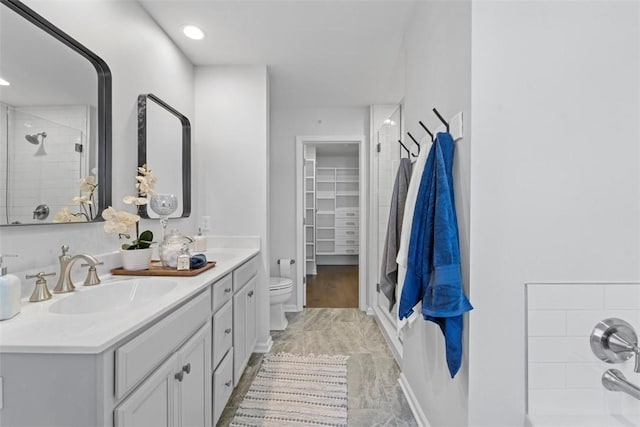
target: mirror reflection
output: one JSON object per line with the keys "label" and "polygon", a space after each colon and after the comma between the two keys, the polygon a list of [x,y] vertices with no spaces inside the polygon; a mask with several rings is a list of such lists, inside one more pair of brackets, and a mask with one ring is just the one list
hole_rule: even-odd
{"label": "mirror reflection", "polygon": [[99,211],[110,202],[110,183],[106,178],[110,173],[110,164],[107,154],[110,150],[108,134],[110,113],[110,76],[107,65],[99,58],[20,2],[3,0],[0,9],[0,225],[43,224],[92,221],[99,218]]}
{"label": "mirror reflection", "polygon": [[[158,180],[154,187],[158,194],[172,194],[176,196],[178,201],[177,208],[169,217],[176,218],[189,216],[191,203],[190,184],[190,122],[186,117],[158,97],[152,94],[139,95],[138,102],[139,133],[138,148],[139,165],[147,164]],[[159,218],[159,214],[143,205],[141,215],[150,218]]]}

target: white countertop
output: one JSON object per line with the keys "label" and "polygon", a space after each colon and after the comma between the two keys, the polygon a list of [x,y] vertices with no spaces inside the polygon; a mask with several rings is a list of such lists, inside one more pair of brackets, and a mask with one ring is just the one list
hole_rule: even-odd
{"label": "white countertop", "polygon": [[165,280],[176,280],[177,286],[167,293],[143,304],[127,308],[109,310],[96,313],[80,314],[63,314],[53,313],[49,309],[55,302],[68,297],[77,292],[90,292],[98,287],[117,286],[114,282],[129,278],[140,278],[140,276],[104,276],[100,285],[88,287],[76,284],[76,292],[64,294],[54,294],[50,300],[31,304],[26,297],[22,301],[21,312],[13,318],[0,322],[0,353],[55,353],[98,354],[112,346],[133,332],[145,326],[207,287],[258,253],[259,249],[249,248],[224,248],[205,251],[208,261],[217,261],[215,267],[196,276],[190,277],[161,277]]}

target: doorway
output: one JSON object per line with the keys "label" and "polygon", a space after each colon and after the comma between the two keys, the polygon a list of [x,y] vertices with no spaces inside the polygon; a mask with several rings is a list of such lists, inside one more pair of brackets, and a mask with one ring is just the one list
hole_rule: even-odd
{"label": "doorway", "polygon": [[298,136],[296,140],[297,177],[296,181],[297,201],[297,258],[304,261],[297,264],[296,309],[301,311],[304,306],[315,307],[355,307],[366,310],[366,231],[367,214],[366,155],[363,136]]}

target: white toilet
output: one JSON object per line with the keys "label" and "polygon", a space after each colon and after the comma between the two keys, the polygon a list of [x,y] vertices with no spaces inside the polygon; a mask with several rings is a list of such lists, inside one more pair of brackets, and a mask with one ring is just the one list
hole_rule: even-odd
{"label": "white toilet", "polygon": [[270,299],[270,330],[285,330],[288,324],[284,311],[284,303],[288,301],[293,291],[293,284],[292,280],[284,277],[270,277],[269,297]]}

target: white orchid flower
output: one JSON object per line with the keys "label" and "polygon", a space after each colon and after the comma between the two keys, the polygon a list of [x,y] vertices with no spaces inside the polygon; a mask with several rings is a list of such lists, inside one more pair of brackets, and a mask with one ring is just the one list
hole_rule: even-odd
{"label": "white orchid flower", "polygon": [[88,176],[80,181],[80,191],[88,193],[92,193],[95,189],[97,185],[96,185],[94,176]]}
{"label": "white orchid flower", "polygon": [[156,193],[153,189],[153,183],[149,182],[148,177],[142,176],[137,176],[136,179],[138,182],[136,186],[138,190],[138,194],[141,195],[149,194],[151,195],[155,195]]}
{"label": "white orchid flower", "polygon": [[109,207],[103,211],[102,216],[105,220],[104,229],[107,233],[113,234],[124,235],[140,220],[140,216],[124,211],[117,211],[111,207]]}
{"label": "white orchid flower", "polygon": [[74,213],[70,211],[68,207],[64,207],[54,215],[53,222],[56,223],[82,222],[86,221],[85,217],[75,215]]}
{"label": "white orchid flower", "polygon": [[72,203],[75,204],[79,204],[83,203],[90,204],[94,203],[87,197],[85,196],[77,196],[72,199]]}
{"label": "white orchid flower", "polygon": [[127,196],[123,197],[123,202],[126,204],[134,204],[138,206],[148,204],[148,199],[143,197]]}

